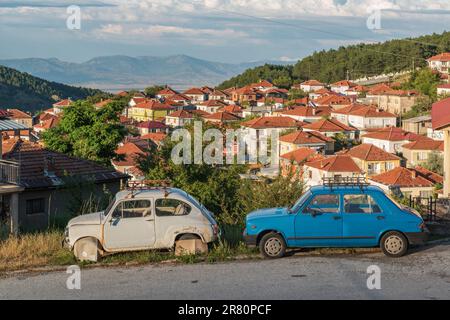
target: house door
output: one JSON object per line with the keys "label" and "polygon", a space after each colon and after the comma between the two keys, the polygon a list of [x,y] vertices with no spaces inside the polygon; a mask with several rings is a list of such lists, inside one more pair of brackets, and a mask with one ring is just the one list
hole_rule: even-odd
{"label": "house door", "polygon": [[104,224],[104,245],[106,250],[120,250],[146,248],[153,248],[155,241],[155,223],[154,214],[152,210],[152,201],[145,199],[132,199],[124,201],[118,203],[113,211]]}

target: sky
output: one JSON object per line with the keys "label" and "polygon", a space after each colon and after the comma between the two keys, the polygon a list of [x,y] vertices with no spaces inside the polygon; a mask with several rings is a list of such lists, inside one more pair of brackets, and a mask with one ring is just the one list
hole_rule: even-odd
{"label": "sky", "polygon": [[[65,61],[82,62],[97,56],[119,55],[140,56],[162,56],[184,54],[207,60],[234,63],[268,60],[295,61],[315,51],[364,42],[377,42],[390,39],[410,37],[450,30],[450,0],[245,0],[40,0],[0,0],[0,59],[7,59],[37,57],[46,58],[54,57]],[[67,10],[70,5],[77,5],[80,9],[79,20],[73,18],[74,11]],[[80,21],[80,28],[73,28],[75,21]]]}

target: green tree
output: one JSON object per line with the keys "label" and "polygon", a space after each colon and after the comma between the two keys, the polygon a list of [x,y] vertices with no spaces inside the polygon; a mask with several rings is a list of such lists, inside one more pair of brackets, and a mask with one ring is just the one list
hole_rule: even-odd
{"label": "green tree", "polygon": [[122,104],[119,102],[114,102],[109,104],[100,110],[96,110],[91,103],[84,101],[76,101],[73,106],[67,108],[64,112],[61,120],[57,126],[45,132],[42,137],[46,147],[51,150],[94,161],[104,165],[111,165],[110,161],[117,156],[115,152],[118,143],[122,141],[126,133],[126,129],[119,123],[119,115],[122,110]]}
{"label": "green tree", "polygon": [[428,68],[424,68],[416,72],[411,75],[409,82],[407,84],[407,88],[415,89],[424,95],[428,96],[433,102],[437,100],[437,86],[440,82],[439,75],[434,73]]}
{"label": "green tree", "polygon": [[443,157],[440,153],[434,152],[432,152],[429,156],[426,162],[423,166],[427,169],[440,175],[444,175],[444,161]]}
{"label": "green tree", "polygon": [[155,86],[148,87],[144,89],[145,94],[149,97],[154,98],[158,92],[164,89],[164,86],[157,85],[153,85]]}

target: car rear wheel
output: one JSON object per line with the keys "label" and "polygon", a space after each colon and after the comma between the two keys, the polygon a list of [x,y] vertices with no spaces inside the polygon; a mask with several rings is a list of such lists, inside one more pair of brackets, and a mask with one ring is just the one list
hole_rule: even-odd
{"label": "car rear wheel", "polygon": [[259,248],[261,253],[264,257],[272,259],[284,257],[286,250],[286,244],[283,238],[280,234],[276,233],[269,233],[264,235],[261,240],[259,244]]}
{"label": "car rear wheel", "polygon": [[408,242],[405,236],[401,232],[391,231],[393,232],[388,232],[381,238],[380,246],[384,254],[389,257],[400,257],[406,254],[408,247]]}

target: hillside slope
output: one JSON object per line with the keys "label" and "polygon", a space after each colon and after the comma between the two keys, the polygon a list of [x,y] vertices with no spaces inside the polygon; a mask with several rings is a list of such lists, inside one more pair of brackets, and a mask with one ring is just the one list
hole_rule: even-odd
{"label": "hillside slope", "polygon": [[[282,73],[284,79],[289,77],[289,84],[313,78],[323,82],[332,83],[346,78],[348,72],[351,79],[410,69],[414,66],[426,66],[426,59],[438,53],[450,51],[450,31],[439,34],[428,35],[415,38],[393,40],[377,44],[358,44],[325,51],[316,52],[300,61],[292,67],[279,67],[269,66],[257,67],[246,71],[242,74],[222,83],[219,88],[245,85],[261,79],[262,76],[276,82]],[[282,78],[280,82],[287,82]]]}
{"label": "hillside slope", "polygon": [[94,89],[74,87],[54,82],[50,82],[4,66],[0,66],[0,108],[20,108],[20,109],[33,112],[39,110],[50,107],[58,98],[65,98],[80,99],[102,92]]}

